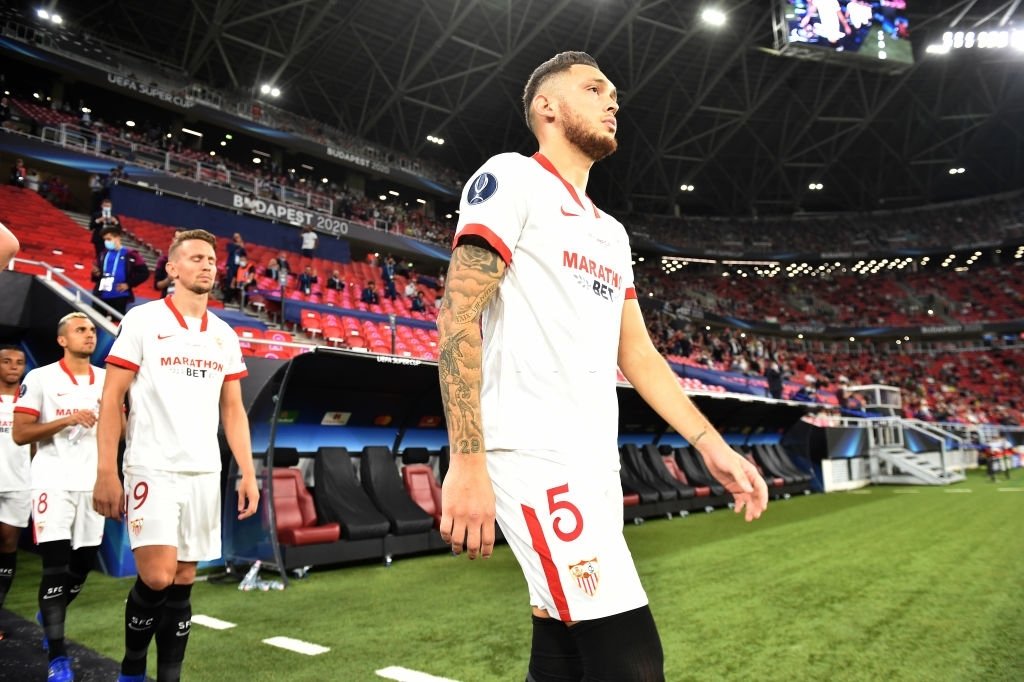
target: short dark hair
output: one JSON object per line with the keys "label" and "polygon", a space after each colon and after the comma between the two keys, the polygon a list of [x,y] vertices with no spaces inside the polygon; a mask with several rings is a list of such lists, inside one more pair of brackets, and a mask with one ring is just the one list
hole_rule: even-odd
{"label": "short dark hair", "polygon": [[577,51],[567,51],[558,54],[538,66],[530,76],[525,86],[523,96],[523,113],[528,128],[532,131],[533,127],[530,113],[532,102],[541,86],[545,81],[554,76],[569,70],[572,66],[580,64],[599,68],[595,59],[585,52]]}
{"label": "short dark hair", "polygon": [[20,347],[10,344],[0,344],[0,352],[11,351],[21,353],[25,356],[25,351]]}
{"label": "short dark hair", "polygon": [[101,229],[101,236],[114,235],[120,237],[123,235],[122,229],[117,225],[108,225]]}

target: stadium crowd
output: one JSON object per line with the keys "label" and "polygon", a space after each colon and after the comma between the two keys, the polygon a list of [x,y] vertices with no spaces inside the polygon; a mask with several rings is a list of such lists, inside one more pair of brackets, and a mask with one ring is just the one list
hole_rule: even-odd
{"label": "stadium crowd", "polygon": [[689,251],[719,250],[757,254],[794,252],[793,244],[799,244],[801,252],[867,251],[876,249],[925,248],[999,241],[1024,234],[1024,194],[1019,194],[922,209],[868,212],[857,214],[814,215],[777,218],[746,219],[648,215],[631,215],[624,221],[634,236],[645,237]]}

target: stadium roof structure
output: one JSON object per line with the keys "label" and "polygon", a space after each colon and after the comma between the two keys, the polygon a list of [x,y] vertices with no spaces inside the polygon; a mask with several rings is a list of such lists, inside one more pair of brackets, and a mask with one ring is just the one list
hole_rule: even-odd
{"label": "stadium roof structure", "polygon": [[[915,60],[903,73],[883,73],[850,65],[782,57],[773,48],[777,3],[760,0],[721,0],[727,24],[715,29],[698,16],[707,3],[660,0],[172,0],[145,2],[61,3],[68,25],[150,56],[198,80],[225,89],[256,94],[261,83],[273,84],[283,93],[273,104],[336,126],[377,143],[448,164],[467,176],[488,156],[503,151],[533,152],[534,143],[521,119],[522,84],[536,65],[561,50],[578,49],[592,53],[620,91],[620,150],[592,173],[590,195],[608,209],[668,213],[677,205],[687,214],[785,214],[800,210],[864,210],[901,207],[1024,187],[1024,53],[1019,50],[961,50],[938,56],[925,50],[947,31],[1010,27],[1022,0],[907,0]],[[446,139],[441,147],[427,140],[428,134]]]}

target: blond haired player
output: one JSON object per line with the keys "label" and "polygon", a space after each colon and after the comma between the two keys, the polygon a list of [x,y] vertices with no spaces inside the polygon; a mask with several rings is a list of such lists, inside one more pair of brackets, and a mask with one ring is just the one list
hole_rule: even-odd
{"label": "blond haired player", "polygon": [[[42,623],[49,660],[48,680],[63,682],[74,678],[64,642],[65,620],[69,604],[79,595],[89,571],[93,568],[103,533],[104,519],[92,509],[92,490],[96,473],[97,442],[96,437],[97,409],[105,371],[89,363],[96,344],[96,327],[84,313],[74,312],[63,317],[58,323],[57,342],[63,349],[63,358],[58,362],[34,369],[25,376],[15,408],[12,434],[14,442],[22,445],[35,443],[37,450],[31,465],[33,534],[42,562],[37,621]],[[118,434],[122,419],[116,413],[113,418],[113,430]]]}
{"label": "blond haired player", "polygon": [[[116,520],[124,515],[139,576],[125,604],[125,653],[119,678],[120,682],[144,681],[148,648],[155,634],[157,646],[157,671],[159,680],[179,680],[192,619],[190,598],[197,562],[221,557],[219,422],[223,422],[226,439],[242,475],[238,488],[238,518],[246,518],[255,513],[259,497],[252,459],[249,428],[238,381],[247,374],[237,336],[228,325],[207,310],[208,297],[216,278],[215,237],[204,230],[190,230],[177,235],[168,251],[167,273],[174,283],[173,295],[134,308],[127,312],[107,359],[108,370],[100,411],[99,459],[94,498],[97,512]],[[104,424],[130,393],[123,489],[116,470],[117,433]]]}
{"label": "blond haired player", "polygon": [[617,90],[588,54],[567,51],[536,68],[524,91],[524,113],[540,147],[532,157],[504,153],[491,158],[465,186],[444,299],[438,316],[440,381],[452,452],[450,468],[443,484],[441,534],[456,552],[487,558],[493,550],[495,515],[526,577],[535,618],[528,681],[580,680],[651,681],[664,679],[661,642],[622,532],[622,498],[617,447],[616,365],[661,417],[699,449],[712,473],[731,490],[749,522],[765,510],[768,492],[756,470],[731,449],[683,393],[676,378],[649,338],[634,291],[629,242],[622,224],[599,209],[585,192],[591,166],[616,150]]}

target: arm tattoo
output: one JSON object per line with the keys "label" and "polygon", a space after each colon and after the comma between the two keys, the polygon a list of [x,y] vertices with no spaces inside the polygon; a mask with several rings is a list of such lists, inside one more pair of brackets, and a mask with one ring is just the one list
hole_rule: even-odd
{"label": "arm tattoo", "polygon": [[450,446],[453,453],[466,455],[483,454],[485,449],[480,411],[482,344],[478,323],[483,310],[496,293],[505,270],[505,265],[498,255],[486,249],[470,245],[463,245],[454,250],[438,318],[439,344],[438,364],[441,393],[447,420]]}

